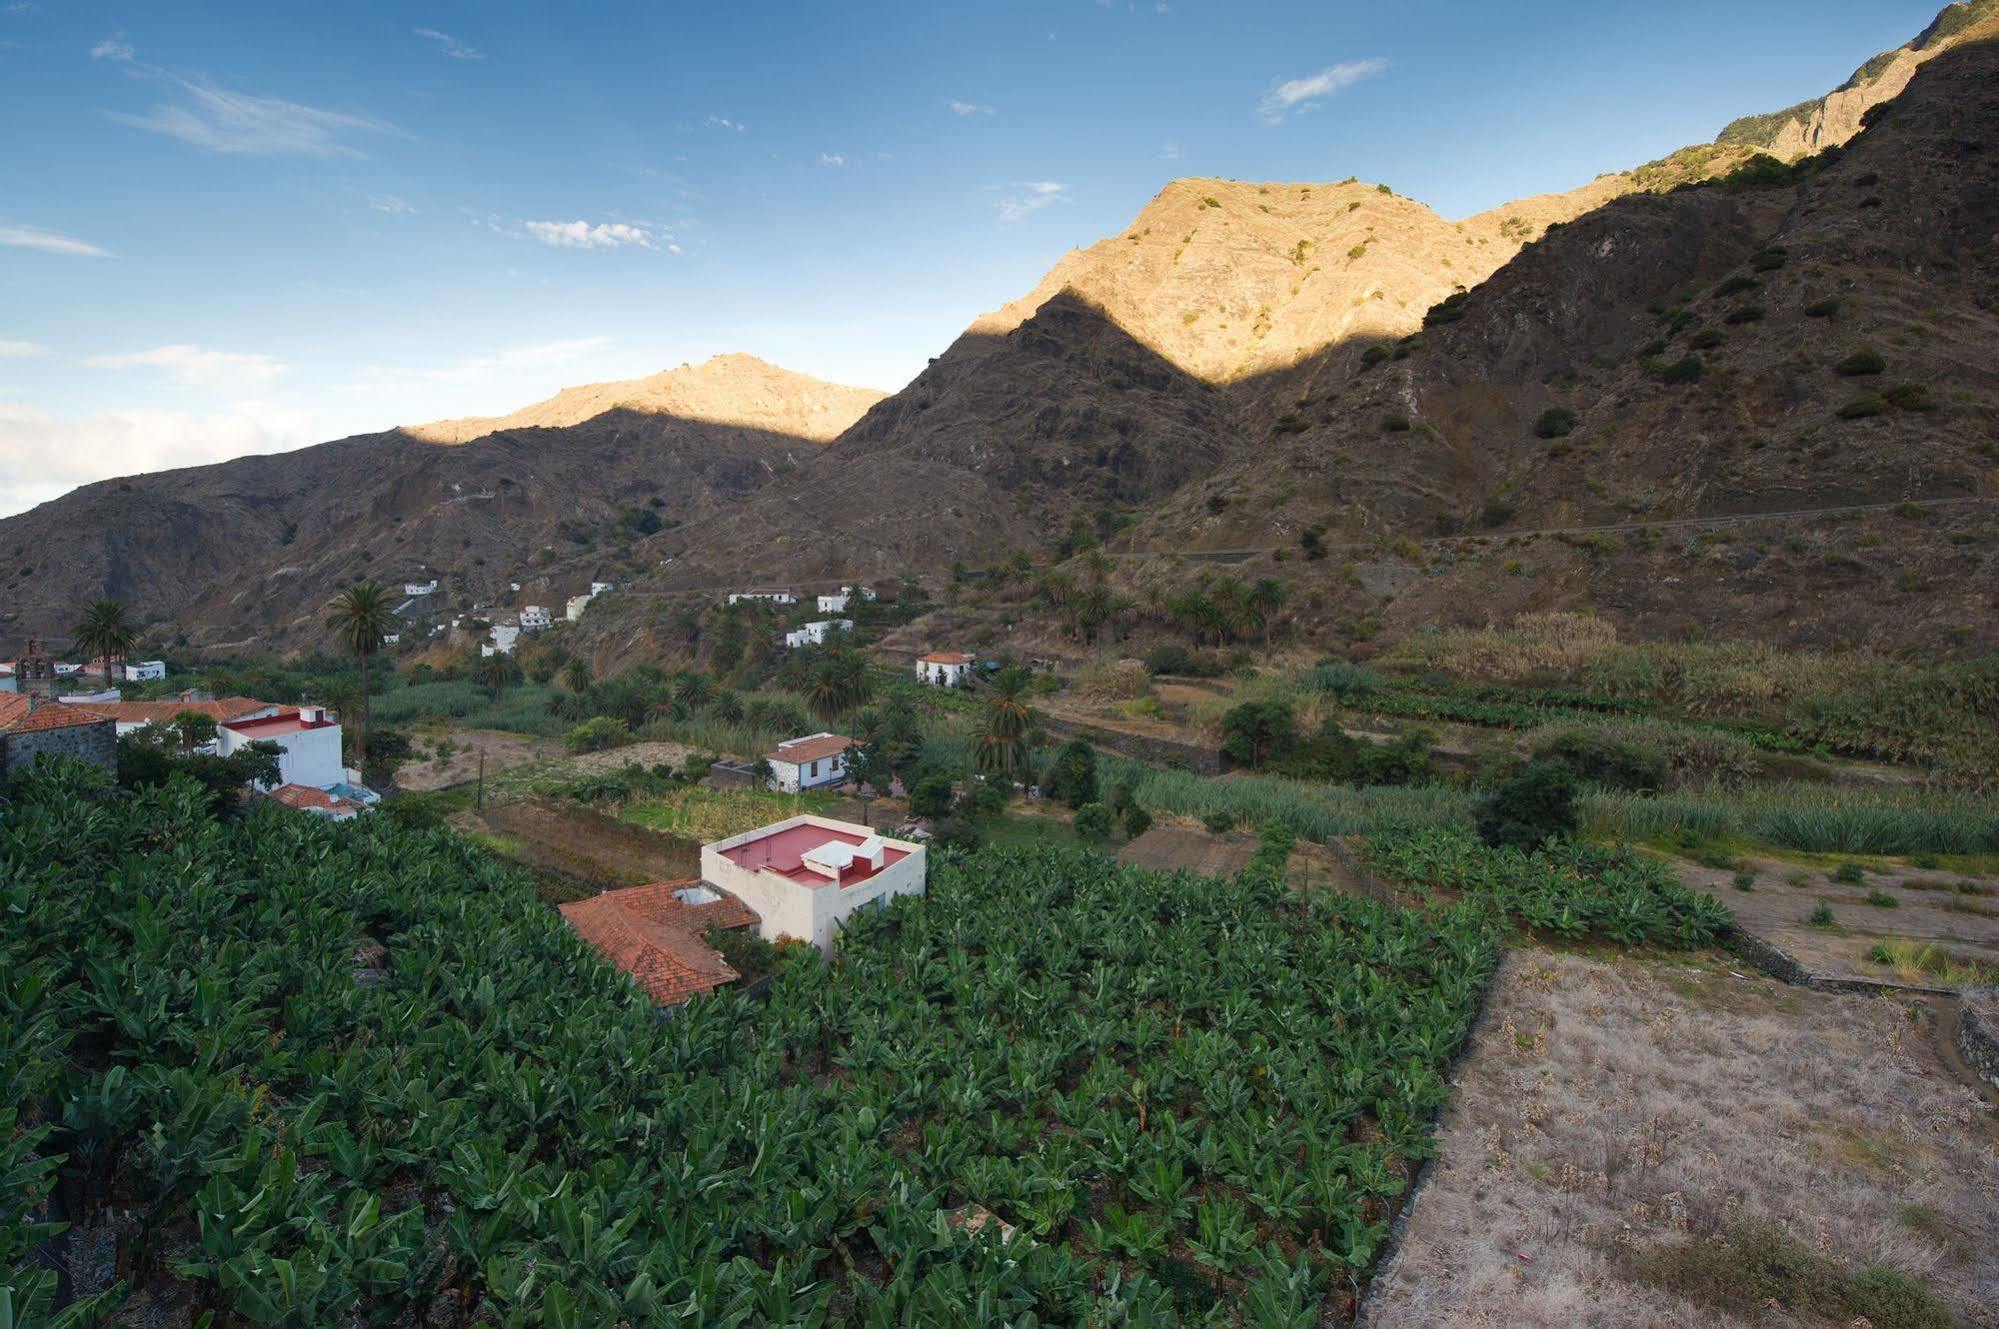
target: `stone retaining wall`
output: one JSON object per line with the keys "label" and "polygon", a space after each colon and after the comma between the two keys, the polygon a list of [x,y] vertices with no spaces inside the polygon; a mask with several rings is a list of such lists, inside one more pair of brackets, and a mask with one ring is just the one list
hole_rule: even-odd
{"label": "stone retaining wall", "polygon": [[1995,1088],[1999,1088],[1999,986],[1969,989],[1963,995],[1955,1032],[1956,1044],[1965,1061],[1980,1078]]}
{"label": "stone retaining wall", "polygon": [[1219,776],[1224,770],[1223,754],[1217,749],[1170,739],[1151,737],[1050,716],[1042,716],[1042,726],[1051,738],[1062,741],[1080,737],[1097,747],[1120,754],[1146,764],[1187,771],[1204,776]]}

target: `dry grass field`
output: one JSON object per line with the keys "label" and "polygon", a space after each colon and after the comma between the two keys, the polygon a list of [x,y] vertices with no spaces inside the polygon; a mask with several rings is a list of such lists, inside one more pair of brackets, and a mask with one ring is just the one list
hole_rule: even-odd
{"label": "dry grass field", "polygon": [[1505,958],[1441,1127],[1441,1154],[1415,1203],[1404,1241],[1378,1281],[1364,1323],[1372,1329],[1467,1326],[1999,1325],[1999,1129],[1992,1106],[1947,1067],[1927,1007],[1898,998],[1821,995],[1734,970],[1724,955],[1673,961],[1626,954],[1612,960],[1523,948]]}

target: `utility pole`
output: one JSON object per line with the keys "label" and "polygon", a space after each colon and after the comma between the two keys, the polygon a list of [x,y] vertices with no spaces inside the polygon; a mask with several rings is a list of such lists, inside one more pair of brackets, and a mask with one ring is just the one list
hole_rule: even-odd
{"label": "utility pole", "polygon": [[479,752],[477,783],[475,795],[475,810],[483,812],[483,783],[485,760],[486,755],[482,747]]}

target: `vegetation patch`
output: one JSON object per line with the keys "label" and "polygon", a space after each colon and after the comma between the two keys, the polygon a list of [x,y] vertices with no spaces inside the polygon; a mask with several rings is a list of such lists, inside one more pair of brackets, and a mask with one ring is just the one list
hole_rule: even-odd
{"label": "vegetation patch", "polygon": [[1756,1322],[1773,1309],[1844,1324],[1864,1321],[1875,1329],[1949,1329],[1957,1322],[1946,1306],[1919,1280],[1879,1264],[1851,1269],[1796,1242],[1777,1224],[1763,1220],[1742,1220],[1711,1234],[1695,1235],[1637,1254],[1631,1267],[1637,1277],[1696,1304]]}

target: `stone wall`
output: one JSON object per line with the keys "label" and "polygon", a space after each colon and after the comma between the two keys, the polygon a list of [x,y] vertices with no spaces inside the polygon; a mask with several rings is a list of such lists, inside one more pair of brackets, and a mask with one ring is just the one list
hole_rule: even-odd
{"label": "stone wall", "polygon": [[1955,1032],[1957,1047],[1971,1069],[1987,1083],[1999,1089],[1999,987],[1970,988],[1963,995]]}
{"label": "stone wall", "polygon": [[10,774],[44,756],[69,757],[115,771],[118,764],[115,723],[108,719],[98,723],[19,733],[10,733],[0,736],[0,774]]}
{"label": "stone wall", "polygon": [[1205,776],[1219,776],[1224,770],[1223,754],[1218,749],[1169,739],[1152,737],[1044,715],[1041,725],[1052,739],[1063,741],[1079,737],[1097,747],[1120,754],[1146,764],[1190,772]]}
{"label": "stone wall", "polygon": [[542,797],[490,809],[484,819],[489,829],[519,843],[521,857],[529,862],[605,887],[695,878],[700,875],[700,846],[693,841],[620,820],[582,805]]}

